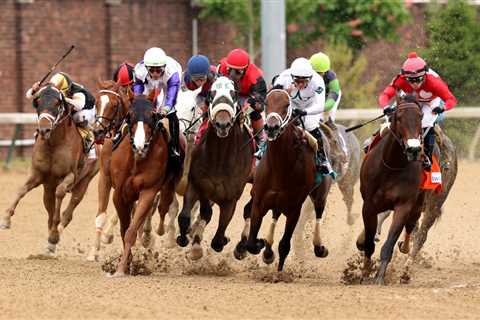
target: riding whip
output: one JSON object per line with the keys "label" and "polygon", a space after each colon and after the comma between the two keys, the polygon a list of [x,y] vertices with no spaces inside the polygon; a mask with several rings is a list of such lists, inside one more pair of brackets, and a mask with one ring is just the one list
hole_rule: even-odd
{"label": "riding whip", "polygon": [[384,114],[381,115],[373,119],[368,121],[354,126],[346,129],[345,131],[348,132],[355,130],[364,126],[370,123],[380,119],[384,117]]}
{"label": "riding whip", "polygon": [[65,59],[75,47],[76,46],[72,45],[71,46],[63,56],[52,66],[48,72],[41,80],[39,84],[42,85],[42,84],[53,71],[59,63]]}

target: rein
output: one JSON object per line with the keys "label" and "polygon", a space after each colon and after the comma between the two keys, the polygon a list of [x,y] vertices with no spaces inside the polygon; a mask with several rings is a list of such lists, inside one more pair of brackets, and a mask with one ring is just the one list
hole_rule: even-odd
{"label": "rein", "polygon": [[[96,121],[106,133],[106,137],[111,138],[111,131],[117,131],[125,119],[126,115],[122,118],[119,117],[120,109],[124,109],[124,103],[121,95],[114,91],[110,90],[102,89],[104,90],[99,90],[99,93],[107,93],[115,95],[119,99],[120,103],[116,105],[115,112],[112,118],[108,118],[101,115],[96,115]],[[106,125],[99,120],[103,119],[108,121],[108,125]]]}

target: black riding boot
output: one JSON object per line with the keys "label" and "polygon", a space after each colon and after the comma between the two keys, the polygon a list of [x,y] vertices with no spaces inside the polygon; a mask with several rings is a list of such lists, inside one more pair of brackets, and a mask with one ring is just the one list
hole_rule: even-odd
{"label": "black riding boot", "polygon": [[434,148],[435,142],[435,132],[433,127],[424,129],[429,131],[428,132],[424,138],[424,152],[425,156],[423,162],[423,166],[426,171],[431,171],[432,160],[432,156]]}
{"label": "black riding boot", "polygon": [[321,129],[317,128],[313,130],[309,132],[311,134],[317,139],[318,149],[316,157],[317,162],[316,160],[317,171],[318,171],[323,174],[329,174],[332,170],[332,168],[324,149],[322,135]]}
{"label": "black riding boot", "polygon": [[181,164],[181,160],[179,144],[179,121],[176,112],[172,112],[166,115],[169,121],[169,128],[171,139],[168,147],[169,151],[169,157],[171,164],[175,167],[179,167]]}

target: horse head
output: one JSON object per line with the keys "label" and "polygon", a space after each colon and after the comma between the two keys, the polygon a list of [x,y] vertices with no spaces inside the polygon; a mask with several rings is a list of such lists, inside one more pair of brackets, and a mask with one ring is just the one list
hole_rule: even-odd
{"label": "horse head", "polygon": [[209,108],[209,119],[216,131],[217,136],[221,138],[226,138],[234,124],[238,110],[237,109],[237,102],[235,89],[233,81],[225,77],[219,77],[212,85],[210,94],[212,98]]}
{"label": "horse head", "polygon": [[70,111],[68,105],[65,100],[63,93],[54,86],[50,84],[40,89],[36,97],[33,102],[34,108],[36,109],[38,117],[37,124],[38,126],[37,131],[44,139],[49,139],[53,130],[60,123],[68,116]]}
{"label": "horse head", "polygon": [[291,118],[292,110],[290,102],[290,98],[288,92],[282,89],[273,89],[267,94],[266,101],[266,120],[264,128],[267,135],[268,140],[271,141],[277,139]]}
{"label": "horse head", "polygon": [[129,130],[131,146],[135,156],[141,159],[147,155],[150,143],[154,135],[157,122],[157,115],[154,111],[152,102],[142,97],[138,97],[133,100],[133,102],[127,117],[127,122]]}
{"label": "horse head", "polygon": [[97,115],[93,130],[96,142],[101,144],[106,136],[110,131],[118,129],[128,111],[132,96],[131,91],[122,91],[120,86],[116,83],[112,81],[104,81],[98,83],[100,89],[96,97],[96,105],[100,107],[99,115]]}
{"label": "horse head", "polygon": [[408,161],[418,161],[420,158],[422,147],[422,121],[423,113],[420,106],[413,96],[406,96],[399,100],[396,109],[391,118],[390,129],[394,137],[403,149]]}

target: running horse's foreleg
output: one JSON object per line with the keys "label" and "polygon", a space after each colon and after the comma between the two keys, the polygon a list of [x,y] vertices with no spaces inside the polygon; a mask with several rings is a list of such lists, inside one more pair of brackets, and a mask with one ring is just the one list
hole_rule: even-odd
{"label": "running horse's foreleg", "polygon": [[146,217],[145,221],[143,225],[143,230],[139,230],[138,235],[137,233],[137,238],[141,239],[141,243],[144,248],[151,248],[153,247],[155,243],[155,239],[152,235],[152,219],[156,209],[160,201],[161,194],[159,193],[158,192],[154,198],[152,206]]}
{"label": "running horse's foreleg", "polygon": [[211,220],[212,215],[213,211],[212,210],[212,206],[208,199],[200,199],[200,211],[199,215],[197,219],[191,228],[192,248],[190,256],[192,260],[196,260],[200,259],[203,255],[203,251],[202,244],[204,230],[206,226]]}
{"label": "running horse's foreleg", "polygon": [[279,259],[278,270],[279,272],[283,271],[285,260],[290,250],[291,244],[291,239],[297,223],[301,212],[301,205],[300,207],[291,209],[284,213],[288,216],[286,218],[285,229],[284,234],[282,238],[279,243],[278,249],[279,253]]}
{"label": "running horse's foreleg", "polygon": [[75,179],[75,175],[72,171],[65,176],[65,177],[60,184],[56,187],[55,192],[55,208],[51,223],[49,223],[49,235],[48,240],[47,253],[54,253],[56,249],[56,245],[60,239],[60,231],[58,228],[60,221],[60,213],[62,202],[66,194],[72,187],[74,183]]}
{"label": "running horse's foreleg", "polygon": [[41,175],[33,171],[30,176],[26,182],[22,187],[18,189],[16,198],[14,200],[7,210],[6,210],[4,215],[0,222],[0,229],[9,229],[11,225],[11,216],[13,216],[16,208],[19,202],[28,192],[42,183],[42,179]]}
{"label": "running horse's foreleg", "polygon": [[389,210],[378,214],[377,218],[378,220],[376,232],[375,239],[376,242],[380,241],[381,230],[384,222],[390,215],[391,213],[391,211]]}
{"label": "running horse's foreleg", "polygon": [[315,210],[315,224],[313,238],[314,254],[315,252],[316,257],[320,257],[323,258],[328,256],[328,250],[322,243],[320,233],[320,229],[321,221],[326,204],[326,201],[331,184],[330,178],[325,178],[322,182],[320,186],[315,189],[311,194],[311,197],[314,204]]}
{"label": "running horse's foreleg", "polygon": [[343,200],[347,208],[347,224],[351,226],[355,223],[355,218],[352,213],[353,200],[354,196],[354,180],[349,177],[345,177],[340,181],[338,182],[338,186],[342,194]]}
{"label": "running horse's foreleg", "polygon": [[232,199],[234,200],[227,201],[220,205],[220,209],[219,222],[217,230],[211,242],[211,247],[217,252],[221,252],[226,244],[231,240],[225,236],[225,232],[233,216],[235,210],[237,199]]}
{"label": "running horse's foreleg", "polygon": [[177,237],[176,241],[179,246],[184,247],[188,245],[189,241],[187,237],[190,228],[191,218],[191,211],[196,201],[198,201],[199,197],[197,192],[190,182],[188,183],[186,192],[185,193],[183,203],[183,207],[178,217],[178,222],[180,231],[180,235]]}
{"label": "running horse's foreleg", "polygon": [[125,274],[127,270],[128,265],[128,261],[131,255],[131,249],[135,244],[137,236],[138,231],[143,224],[147,216],[151,211],[152,206],[155,196],[157,192],[156,188],[150,188],[152,189],[143,190],[140,192],[135,211],[134,212],[132,220],[126,231],[124,238],[124,248],[122,256],[117,268],[115,275],[120,276]]}
{"label": "running horse's foreleg", "polygon": [[368,201],[364,200],[362,211],[362,216],[364,225],[364,229],[358,237],[356,243],[356,245],[359,251],[364,251],[364,261],[362,271],[362,282],[366,282],[368,280],[371,270],[372,265],[371,256],[373,255],[375,248],[375,243],[374,239],[377,226],[377,214],[376,210],[369,205]]}
{"label": "running horse's foreleg", "polygon": [[265,239],[258,239],[258,233],[262,223],[264,217],[268,210],[263,207],[260,202],[262,198],[258,197],[258,198],[254,196],[252,200],[251,219],[250,229],[247,242],[246,247],[249,253],[254,254],[259,254],[262,249],[264,248],[265,244]]}
{"label": "running horse's foreleg", "polygon": [[274,238],[275,228],[279,217],[281,213],[281,211],[277,209],[274,209],[272,213],[272,219],[267,237],[265,240],[265,248],[263,252],[262,258],[264,262],[264,263],[269,264],[273,263],[275,257],[274,253],[272,249],[272,246],[274,242]]}
{"label": "running horse's foreleg", "polygon": [[237,244],[234,250],[234,255],[236,259],[241,260],[245,258],[247,250],[246,245],[249,234],[250,227],[251,221],[252,199],[252,197],[244,207],[244,211],[243,215],[244,219],[244,226],[243,230],[241,234],[241,239]]}

